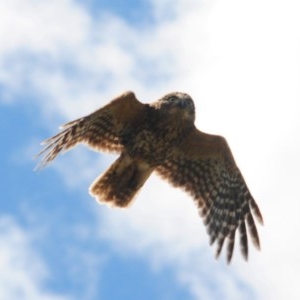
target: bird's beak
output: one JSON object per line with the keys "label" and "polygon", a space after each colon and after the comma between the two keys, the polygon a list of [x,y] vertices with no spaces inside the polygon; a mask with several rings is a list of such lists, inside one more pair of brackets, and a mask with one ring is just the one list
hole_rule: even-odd
{"label": "bird's beak", "polygon": [[183,109],[184,108],[187,106],[187,102],[182,100],[180,101],[179,102],[179,107]]}

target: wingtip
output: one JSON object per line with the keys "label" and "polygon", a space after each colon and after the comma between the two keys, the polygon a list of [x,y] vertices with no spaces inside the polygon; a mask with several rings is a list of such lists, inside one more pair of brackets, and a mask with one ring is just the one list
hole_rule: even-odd
{"label": "wingtip", "polygon": [[[36,166],[34,167],[33,171],[35,171],[35,172],[43,170],[48,164],[50,162],[44,161],[42,158],[42,160],[38,162]],[[36,155],[35,159],[39,158],[38,157],[38,155]]]}
{"label": "wingtip", "polygon": [[253,211],[255,218],[261,226],[264,226],[264,221],[262,215],[259,210],[257,211],[253,210],[255,211]]}
{"label": "wingtip", "polygon": [[258,251],[262,250],[261,249],[261,247],[259,237],[255,238],[253,236],[252,240],[253,244]]}
{"label": "wingtip", "polygon": [[245,261],[248,261],[248,246],[244,247],[241,247],[241,252],[242,256]]}
{"label": "wingtip", "polygon": [[37,172],[41,170],[41,169],[38,163],[33,169],[33,172]]}
{"label": "wingtip", "polygon": [[262,227],[264,225],[264,221],[262,215],[258,206],[253,198],[250,201],[250,206],[253,213],[256,219]]}
{"label": "wingtip", "polygon": [[232,253],[228,254],[230,253],[227,253],[226,262],[227,265],[230,265],[231,263],[232,257]]}
{"label": "wingtip", "polygon": [[264,226],[264,221],[262,216],[259,217],[261,218],[257,218],[256,216],[257,220],[261,226]]}
{"label": "wingtip", "polygon": [[43,159],[44,158],[40,159],[42,155],[44,154],[45,150],[46,149],[42,149],[40,152],[35,155],[34,155],[32,159],[35,160],[41,159],[40,160],[36,165],[33,170],[34,171],[39,171],[43,169],[47,166],[48,162]]}

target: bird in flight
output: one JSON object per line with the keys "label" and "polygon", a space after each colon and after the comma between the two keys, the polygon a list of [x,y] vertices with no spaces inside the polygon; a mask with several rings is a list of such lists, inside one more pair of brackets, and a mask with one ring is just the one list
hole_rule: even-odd
{"label": "bird in flight", "polygon": [[248,234],[256,248],[260,248],[259,238],[253,215],[259,223],[263,225],[263,219],[258,206],[252,196],[239,169],[236,164],[230,149],[224,137],[204,133],[195,127],[195,108],[193,100],[187,93],[173,92],[164,96],[157,101],[149,104],[143,104],[136,98],[133,92],[129,91],[122,94],[103,107],[88,115],[65,124],[61,128],[61,132],[43,142],[46,147],[37,155],[42,157],[38,167],[43,167],[55,159],[58,154],[70,149],[79,143],[83,143],[96,150],[114,152],[120,154],[117,160],[91,184],[89,191],[99,202],[118,207],[127,207],[152,173],[155,172],[174,186],[182,188],[191,195],[197,206],[210,238],[210,244],[216,243],[216,258],[220,255],[225,239],[227,244],[227,262],[231,262],[234,246],[236,229],[239,233],[241,254],[247,260],[248,254]]}

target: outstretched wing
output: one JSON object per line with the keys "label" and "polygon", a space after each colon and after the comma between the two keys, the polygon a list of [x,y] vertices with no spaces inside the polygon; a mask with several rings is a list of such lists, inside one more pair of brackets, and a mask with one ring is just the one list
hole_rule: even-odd
{"label": "outstretched wing", "polygon": [[89,115],[67,123],[61,127],[62,132],[48,139],[42,143],[46,147],[36,156],[42,156],[42,159],[38,167],[43,167],[56,158],[59,153],[70,149],[80,143],[84,143],[96,150],[102,150],[118,152],[122,151],[123,147],[122,140],[127,131],[129,131],[139,119],[143,119],[145,111],[145,105],[137,100],[133,92],[126,92],[121,95],[102,108]]}
{"label": "outstretched wing", "polygon": [[241,173],[235,163],[234,159],[225,139],[219,136],[209,135],[201,132],[196,129],[177,147],[171,149],[167,158],[163,164],[156,169],[159,174],[168,180],[175,186],[181,187],[191,194],[195,200],[199,208],[200,213],[204,220],[210,239],[211,245],[217,240],[216,258],[220,254],[225,239],[227,239],[227,262],[229,263],[232,257],[234,247],[235,233],[237,228],[240,234],[240,241],[241,251],[245,259],[247,259],[248,253],[248,246],[246,226],[254,244],[258,248],[260,248],[259,238],[254,220],[252,214],[253,213],[258,221],[262,224],[263,220],[258,207],[249,191]]}

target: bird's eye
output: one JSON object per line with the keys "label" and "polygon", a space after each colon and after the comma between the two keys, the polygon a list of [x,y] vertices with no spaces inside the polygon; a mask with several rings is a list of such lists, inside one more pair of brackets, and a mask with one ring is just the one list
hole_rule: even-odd
{"label": "bird's eye", "polygon": [[166,100],[171,101],[172,101],[172,102],[177,100],[177,97],[175,96],[171,96]]}

